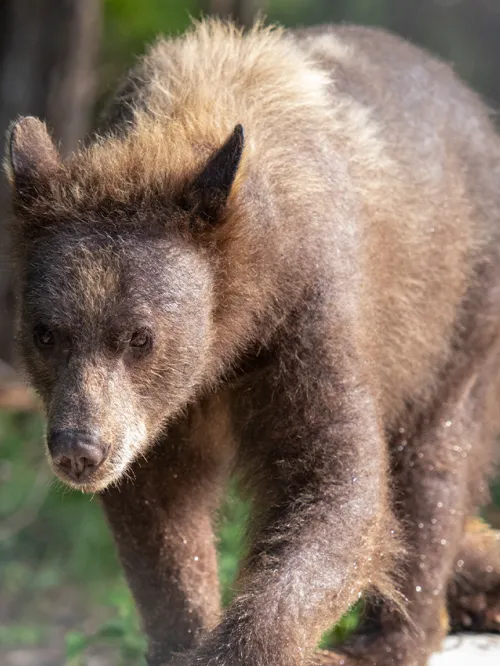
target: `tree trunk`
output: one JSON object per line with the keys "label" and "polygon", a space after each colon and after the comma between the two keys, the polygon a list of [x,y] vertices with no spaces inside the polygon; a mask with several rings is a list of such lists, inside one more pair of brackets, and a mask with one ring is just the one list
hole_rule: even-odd
{"label": "tree trunk", "polygon": [[[100,39],[100,0],[3,0],[0,6],[0,132],[3,137],[11,121],[20,115],[36,115],[46,120],[64,153],[70,152],[88,129],[94,105],[94,63]],[[13,350],[12,339],[12,289],[8,256],[7,220],[9,215],[9,196],[6,179],[2,178],[0,184],[0,358],[12,363]]]}

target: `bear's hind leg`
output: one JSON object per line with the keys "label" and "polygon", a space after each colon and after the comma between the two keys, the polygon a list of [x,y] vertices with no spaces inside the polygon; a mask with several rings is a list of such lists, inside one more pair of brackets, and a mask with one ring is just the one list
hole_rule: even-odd
{"label": "bear's hind leg", "polygon": [[[487,390],[487,382],[473,374],[456,383],[432,414],[422,415],[418,425],[412,433],[405,432],[400,436],[408,440],[403,444],[395,442],[394,476],[396,483],[395,503],[398,508],[398,516],[405,533],[408,551],[400,578],[400,592],[406,599],[405,606],[406,616],[396,612],[384,603],[380,606],[376,623],[371,632],[354,637],[345,648],[345,666],[363,665],[390,666],[426,666],[433,651],[438,650],[449,629],[448,608],[448,588],[455,567],[462,556],[461,544],[467,544],[466,519],[476,508],[470,505],[474,500],[470,493],[470,478],[479,478],[476,467],[481,458],[483,435],[483,406]],[[470,548],[468,560],[472,563],[475,550]]]}
{"label": "bear's hind leg", "polygon": [[448,610],[450,621],[450,627],[453,631],[500,632],[500,531],[493,530],[476,517],[468,521],[460,550],[455,560],[454,573],[448,588]]}

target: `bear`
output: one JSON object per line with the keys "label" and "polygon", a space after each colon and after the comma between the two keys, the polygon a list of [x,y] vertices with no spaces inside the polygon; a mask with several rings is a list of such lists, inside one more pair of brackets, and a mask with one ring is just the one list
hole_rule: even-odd
{"label": "bear", "polygon": [[[12,233],[18,308],[18,345],[29,379],[45,405],[47,457],[57,477],[74,488],[99,495],[149,641],[149,665],[230,666],[299,666],[310,663],[424,666],[450,628],[500,629],[500,540],[477,520],[478,509],[486,500],[495,458],[500,360],[500,142],[485,104],[445,64],[398,37],[371,27],[329,26],[293,31],[258,24],[248,31],[208,18],[178,37],[162,38],[137,62],[118,89],[97,131],[73,154],[63,160],[43,121],[28,116],[13,122],[8,138],[7,172],[12,192]],[[247,553],[241,565],[235,598],[223,613],[219,605],[213,518],[229,479],[235,477],[252,507]],[[366,616],[357,634],[334,654],[313,656],[320,635],[362,597]]]}

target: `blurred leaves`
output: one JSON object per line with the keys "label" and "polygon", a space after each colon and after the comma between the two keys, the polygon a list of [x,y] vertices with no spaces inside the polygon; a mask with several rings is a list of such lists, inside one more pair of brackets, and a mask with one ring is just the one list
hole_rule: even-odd
{"label": "blurred leaves", "polygon": [[132,63],[135,56],[143,52],[148,44],[154,41],[159,34],[174,34],[182,32],[191,23],[191,17],[199,17],[199,2],[195,0],[185,0],[181,2],[174,0],[143,0],[139,3],[135,0],[104,0],[104,34],[102,58],[101,89],[105,94],[115,81]]}

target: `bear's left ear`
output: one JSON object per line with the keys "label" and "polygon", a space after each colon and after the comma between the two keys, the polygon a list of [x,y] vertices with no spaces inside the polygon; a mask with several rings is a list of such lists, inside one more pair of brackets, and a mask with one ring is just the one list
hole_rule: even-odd
{"label": "bear's left ear", "polygon": [[220,217],[226,204],[240,164],[244,146],[244,132],[242,124],[238,124],[221,148],[217,150],[191,185],[184,201],[184,208],[210,222],[216,222]]}
{"label": "bear's left ear", "polygon": [[13,187],[20,195],[27,194],[35,190],[42,184],[50,179],[61,164],[60,155],[48,132],[45,124],[37,118],[31,117],[24,117],[13,123],[10,128],[7,137],[7,148],[8,160],[6,165],[7,173]]}

